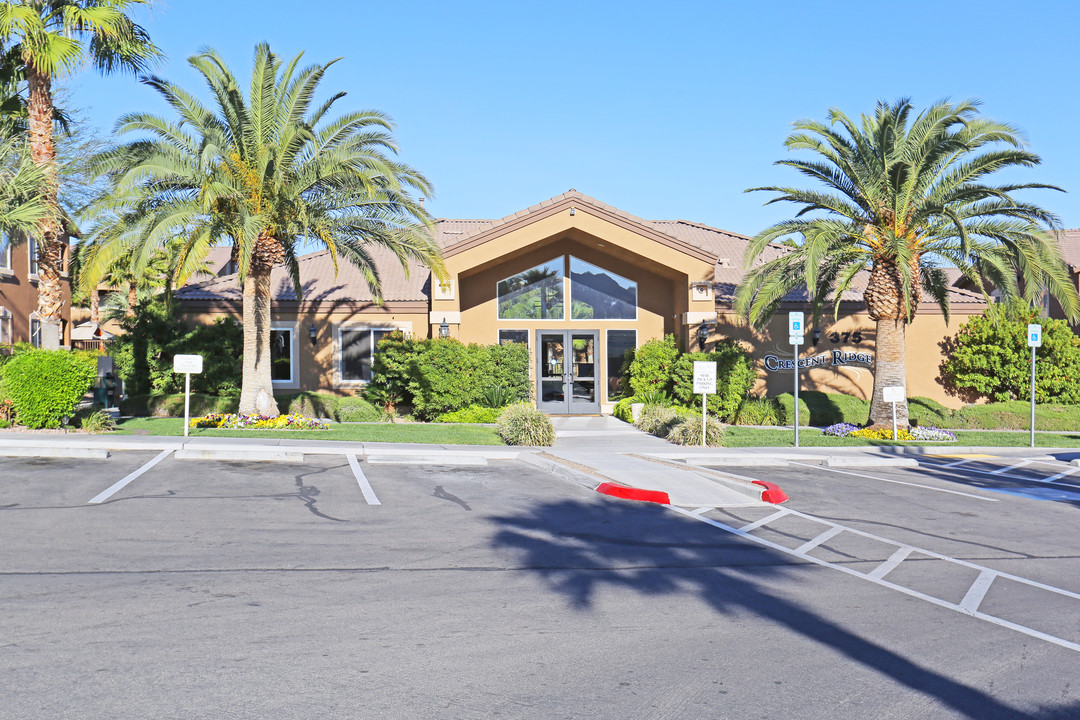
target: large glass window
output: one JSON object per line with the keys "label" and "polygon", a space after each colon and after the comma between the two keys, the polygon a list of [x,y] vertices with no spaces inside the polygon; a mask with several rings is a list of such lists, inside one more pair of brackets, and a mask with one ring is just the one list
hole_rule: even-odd
{"label": "large glass window", "polygon": [[371,360],[377,349],[378,341],[387,335],[397,331],[392,328],[344,327],[339,330],[339,364],[341,381],[346,382],[367,381],[371,380]]}
{"label": "large glass window", "polygon": [[292,340],[294,331],[290,328],[275,328],[270,331],[271,359],[271,378],[273,382],[293,382],[293,347]]}
{"label": "large glass window", "polygon": [[597,319],[636,320],[637,284],[616,274],[576,258],[570,257],[570,281],[571,319]]}
{"label": "large glass window", "polygon": [[606,334],[606,364],[607,396],[610,401],[631,394],[629,387],[625,387],[622,370],[624,364],[636,346],[636,330],[608,330]]}
{"label": "large glass window", "polygon": [[12,242],[7,232],[0,235],[0,270],[12,270]]}
{"label": "large glass window", "polygon": [[564,259],[560,257],[498,282],[498,317],[502,319],[523,320],[564,319]]}

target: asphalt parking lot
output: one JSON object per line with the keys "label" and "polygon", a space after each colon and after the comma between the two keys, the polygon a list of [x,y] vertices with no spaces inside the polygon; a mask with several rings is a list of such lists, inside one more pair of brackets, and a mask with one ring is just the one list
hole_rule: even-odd
{"label": "asphalt parking lot", "polygon": [[[1080,598],[1080,533],[1076,532],[1077,486],[1067,463],[1015,465],[1020,459],[956,458],[926,460],[920,468],[830,469],[812,465],[746,473],[780,482],[792,500],[777,508],[675,509],[608,498],[519,461],[470,466],[353,463],[341,455],[311,455],[298,464],[177,460],[154,452],[116,452],[109,460],[0,459],[0,683],[5,695],[0,715],[16,718],[418,718],[1064,718],[1080,716],[1071,681],[1080,667]],[[908,553],[879,577],[867,579],[905,547]],[[1041,486],[1063,495],[1038,499],[1029,492]]]}

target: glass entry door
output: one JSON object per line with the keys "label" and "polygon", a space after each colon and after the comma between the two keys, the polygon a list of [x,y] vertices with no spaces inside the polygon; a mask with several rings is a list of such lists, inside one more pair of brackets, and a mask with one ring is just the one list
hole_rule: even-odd
{"label": "glass entry door", "polygon": [[597,381],[599,368],[598,359],[598,331],[538,330],[537,335],[537,408],[551,414],[598,414],[600,410]]}

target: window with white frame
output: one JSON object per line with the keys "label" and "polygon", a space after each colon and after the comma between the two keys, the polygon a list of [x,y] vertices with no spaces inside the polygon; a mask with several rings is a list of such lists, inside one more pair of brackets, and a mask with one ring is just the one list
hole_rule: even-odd
{"label": "window with white frame", "polygon": [[378,342],[387,335],[399,330],[395,328],[376,328],[364,326],[346,326],[338,329],[339,375],[341,382],[365,382],[371,380],[371,364],[373,356],[377,351]]}
{"label": "window with white frame", "polygon": [[14,343],[13,326],[13,316],[11,312],[4,307],[0,307],[0,345],[10,345]]}
{"label": "window with white frame", "polygon": [[28,271],[30,276],[37,276],[39,268],[38,263],[38,250],[36,242],[32,239],[26,243],[28,251],[29,264]]}
{"label": "window with white frame", "polygon": [[295,355],[293,347],[294,333],[292,327],[272,327],[270,334],[270,342],[271,380],[276,383],[290,383],[294,381],[294,361]]}
{"label": "window with white frame", "polygon": [[5,270],[9,271],[12,270],[12,241],[9,233],[2,233],[0,236],[0,271]]}
{"label": "window with white frame", "polygon": [[41,322],[35,317],[31,317],[29,321],[30,338],[29,339],[31,344],[35,347],[41,347]]}

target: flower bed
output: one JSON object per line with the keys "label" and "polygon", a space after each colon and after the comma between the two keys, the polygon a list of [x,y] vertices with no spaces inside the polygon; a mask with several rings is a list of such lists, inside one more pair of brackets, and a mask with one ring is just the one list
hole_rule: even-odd
{"label": "flower bed", "polygon": [[328,429],[328,425],[320,421],[299,415],[280,415],[274,418],[258,415],[214,414],[192,419],[190,428],[213,429],[263,429],[286,430],[321,430]]}
{"label": "flower bed", "polygon": [[[822,430],[822,435],[837,437],[845,437],[876,440],[893,440],[892,428],[873,429],[869,428],[861,428],[850,423],[837,423]],[[925,427],[900,428],[897,432],[897,441],[921,441],[956,442],[956,435],[949,431],[929,426]]]}

